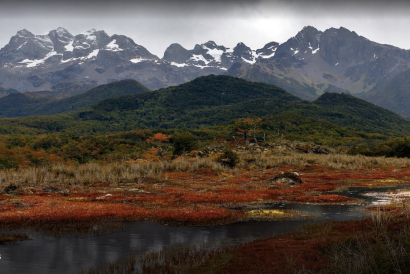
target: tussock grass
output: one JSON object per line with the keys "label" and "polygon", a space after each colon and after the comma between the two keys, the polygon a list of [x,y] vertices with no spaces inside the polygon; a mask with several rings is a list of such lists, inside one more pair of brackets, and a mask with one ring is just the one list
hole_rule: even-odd
{"label": "tussock grass", "polygon": [[237,173],[240,168],[252,169],[257,168],[267,169],[286,165],[287,166],[302,167],[308,165],[315,164],[336,169],[356,170],[381,167],[385,166],[404,167],[410,167],[410,159],[406,158],[394,158],[358,156],[354,156],[339,154],[322,155],[314,154],[300,154],[296,153],[289,155],[275,155],[260,153],[261,154],[239,153],[240,161],[237,168],[231,169],[220,164],[213,157],[195,158],[186,158],[182,157],[172,160],[165,160],[153,162],[145,161],[126,162],[102,163],[89,163],[81,165],[70,165],[60,164],[41,167],[28,167],[17,169],[11,169],[0,171],[0,184],[3,188],[11,183],[25,185],[45,185],[60,184],[69,186],[78,185],[92,185],[104,182],[109,182],[112,186],[116,186],[122,183],[142,183],[144,179],[150,178],[163,181],[168,179],[165,172],[194,172],[205,168],[210,169],[215,172],[224,172]]}
{"label": "tussock grass", "polygon": [[41,167],[28,167],[17,169],[12,169],[0,171],[0,186],[6,186],[10,184],[29,185],[33,186],[59,184],[71,186],[78,185],[92,185],[104,182],[109,182],[112,186],[116,186],[122,183],[140,183],[145,179],[150,178],[162,181],[167,179],[163,171],[186,171],[193,172],[205,168],[209,168],[215,171],[221,171],[227,169],[210,158],[198,158],[193,161],[186,159],[176,159],[172,161],[165,161],[152,162],[144,161],[131,163],[127,162],[119,162],[102,164],[100,163],[89,163],[81,165],[68,165],[60,164]]}
{"label": "tussock grass", "polygon": [[390,212],[377,208],[365,221],[368,227],[355,233],[341,241],[323,246],[323,255],[327,261],[324,267],[316,271],[299,266],[293,266],[291,273],[298,273],[302,274],[313,273],[320,274],[331,273],[350,274],[373,273],[410,273],[410,221],[399,212]]}
{"label": "tussock grass", "polygon": [[307,165],[315,164],[336,169],[345,169],[354,170],[380,167],[385,166],[406,167],[410,166],[410,159],[406,158],[369,157],[361,155],[331,154],[316,154],[296,153],[289,155],[282,155],[284,156],[277,155],[263,154],[256,155],[243,153],[245,154],[240,154],[241,158],[239,167],[243,167],[245,168],[253,166],[263,168],[269,168],[286,165],[289,166],[301,167]]}
{"label": "tussock grass", "polygon": [[408,221],[398,223],[393,214],[384,212],[378,210],[372,214],[369,219],[369,223],[371,230],[354,236],[343,242],[332,245],[327,251],[327,256],[329,260],[328,266],[319,273],[322,273],[395,273],[410,273],[410,232],[409,227],[410,225]]}

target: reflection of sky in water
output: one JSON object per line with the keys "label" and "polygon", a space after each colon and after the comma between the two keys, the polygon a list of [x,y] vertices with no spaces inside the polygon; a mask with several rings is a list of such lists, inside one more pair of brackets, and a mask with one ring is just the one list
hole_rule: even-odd
{"label": "reflection of sky in water", "polygon": [[140,222],[142,223],[131,223],[124,231],[111,234],[78,238],[59,238],[45,237],[35,233],[30,233],[34,240],[25,242],[17,245],[0,246],[0,253],[3,257],[0,261],[0,273],[74,273],[86,268],[102,264],[106,262],[121,259],[126,255],[135,253],[140,254],[146,251],[159,250],[163,247],[183,243],[191,243],[200,244],[204,242],[220,241],[226,239],[244,238],[251,236],[270,236],[295,230],[304,222],[250,222],[214,227],[170,227],[157,224]]}
{"label": "reflection of sky in water", "polygon": [[373,205],[387,205],[391,203],[391,202],[396,203],[404,203],[409,201],[410,199],[410,190],[409,192],[407,188],[406,190],[400,191],[401,190],[395,191],[389,191],[381,193],[375,192],[371,192],[364,194],[364,196],[371,197],[374,199],[371,203]]}
{"label": "reflection of sky in water", "polygon": [[[82,269],[103,264],[109,261],[123,259],[125,255],[129,255],[134,253],[141,254],[146,251],[160,250],[164,246],[174,245],[182,243],[191,243],[200,244],[204,242],[220,241],[226,239],[244,238],[251,236],[255,237],[276,235],[297,230],[305,221],[258,222],[254,221],[214,227],[172,227],[146,222],[130,223],[124,231],[116,233],[89,237],[53,238],[31,232],[29,233],[34,240],[21,243],[17,245],[0,246],[0,273],[53,273],[75,273]],[[277,204],[271,208],[303,210],[313,212],[319,216],[316,221],[335,220],[348,220],[362,218],[362,212],[358,206],[347,206],[337,205],[333,206],[313,205]],[[364,197],[360,195],[367,189],[361,188],[354,188],[340,194],[367,199],[372,202],[373,197]],[[395,189],[390,187],[385,189],[371,189],[378,192]]]}

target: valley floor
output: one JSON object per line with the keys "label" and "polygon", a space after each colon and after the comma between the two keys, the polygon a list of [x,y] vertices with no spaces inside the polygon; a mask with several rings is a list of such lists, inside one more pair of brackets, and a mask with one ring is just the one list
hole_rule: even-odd
{"label": "valley floor", "polygon": [[[108,164],[87,164],[78,166],[60,165],[40,168],[30,167],[18,170],[6,170],[0,172],[3,192],[0,196],[0,219],[2,228],[33,227],[37,229],[47,229],[56,226],[55,233],[89,233],[94,224],[115,221],[131,221],[148,220],[173,225],[215,225],[255,219],[279,219],[307,217],[303,213],[293,212],[263,211],[267,205],[275,203],[303,203],[334,204],[361,203],[356,199],[347,197],[337,192],[349,187],[356,186],[378,187],[410,184],[410,159],[375,158],[359,156],[296,154],[279,157],[275,155],[253,155],[243,154],[237,168],[227,168],[217,163],[210,157],[179,158],[167,161],[149,162],[142,160]],[[286,171],[298,173],[302,182],[293,184],[288,182],[275,179],[278,174]],[[64,224],[64,229],[59,228],[59,223]]]}
{"label": "valley floor", "polygon": [[[362,200],[343,195],[343,190],[355,186],[376,187],[410,185],[410,159],[381,158],[332,154],[326,155],[305,154],[279,155],[242,153],[237,167],[229,168],[217,163],[213,157],[182,157],[172,160],[151,162],[143,160],[102,164],[92,163],[81,165],[58,165],[46,167],[28,167],[17,170],[5,170],[0,172],[1,187],[0,202],[0,229],[5,230],[9,229],[28,228],[59,236],[95,234],[121,229],[124,221],[151,221],[171,225],[184,226],[191,225],[210,226],[250,220],[282,220],[315,218],[313,214],[292,210],[273,210],[268,207],[275,203],[362,204]],[[230,247],[229,256],[221,259],[224,266],[218,265],[218,273],[262,273],[260,266],[269,267],[267,273],[278,273],[280,269],[306,266],[310,269],[322,270],[327,261],[320,250],[334,243],[346,241],[351,235],[373,230],[375,226],[367,220],[338,223],[326,223],[319,226],[312,226],[303,232]],[[394,206],[390,206],[391,212],[400,213],[394,222],[401,226],[408,221],[405,200]],[[301,182],[277,179],[282,172],[296,173]],[[210,258],[224,255],[215,252]]]}

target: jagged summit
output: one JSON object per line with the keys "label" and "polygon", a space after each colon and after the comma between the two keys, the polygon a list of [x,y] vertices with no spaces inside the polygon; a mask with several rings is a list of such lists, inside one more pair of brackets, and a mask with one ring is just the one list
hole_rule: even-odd
{"label": "jagged summit", "polygon": [[20,29],[17,33],[18,36],[27,37],[32,37],[35,35],[29,31],[25,29],[21,30]]}
{"label": "jagged summit", "polygon": [[[100,32],[98,31],[94,28],[91,29],[86,31],[85,31],[79,34],[82,35],[88,35],[93,34],[97,32]],[[103,31],[102,31],[102,32],[106,33]]]}
{"label": "jagged summit", "polygon": [[313,30],[314,31],[318,31],[315,27],[308,25],[306,27],[305,25],[302,29],[302,31],[308,31]]}
{"label": "jagged summit", "polygon": [[74,36],[64,28],[60,27],[51,31],[46,35],[35,35],[25,29],[18,32],[16,37],[11,39],[10,43],[3,49],[1,55],[5,58],[0,58],[0,63],[5,67],[21,67],[32,68],[52,66],[63,64],[82,63],[88,60],[100,61],[103,64],[107,63],[106,60],[98,60],[100,51],[109,51],[113,53],[117,53],[119,59],[127,58],[129,62],[145,59],[158,59],[156,56],[151,54],[143,47],[137,44],[131,39],[125,36],[113,35],[111,38],[105,31],[93,29],[84,32]]}
{"label": "jagged summit", "polygon": [[181,64],[185,63],[188,59],[192,57],[192,53],[188,50],[183,47],[179,44],[177,43],[173,43],[165,50],[163,60],[173,63]]}
{"label": "jagged summit", "polygon": [[[404,71],[410,69],[410,51],[384,44],[374,42],[344,27],[332,28],[322,31],[310,26],[306,26],[294,36],[278,46],[273,56],[261,62],[257,62],[251,66],[236,66],[229,70],[227,74],[255,81],[262,81],[279,86],[304,99],[314,100],[325,92],[360,94],[373,94],[366,97],[361,95],[362,98],[368,98],[382,106],[394,110],[400,109],[400,113],[404,116],[410,117],[410,106],[407,111],[403,111],[404,107],[399,98],[407,98],[406,95],[398,96],[382,96],[382,93],[395,93],[393,88],[383,88],[383,83],[390,82],[395,76]],[[384,98],[389,98],[389,100],[379,100],[375,97]],[[258,49],[257,54],[261,53]],[[394,107],[400,105],[400,108]]]}
{"label": "jagged summit", "polygon": [[[182,83],[200,76],[212,74],[224,74],[234,64],[253,65],[259,60],[271,58],[275,55],[278,43],[270,43],[262,49],[254,50],[246,46],[243,42],[239,43],[232,49],[211,40],[204,43],[195,45],[193,49],[187,49],[176,43],[170,45],[165,51],[162,59],[152,54],[145,48],[126,36],[115,34],[110,36],[103,30],[91,29],[78,34],[71,34],[66,28],[59,27],[44,35],[36,35],[26,30],[20,30],[0,52],[0,82],[6,88],[17,88],[21,91],[56,90],[64,92],[75,93],[79,91],[115,80],[130,78],[137,80],[152,89],[160,88]],[[7,75],[14,75],[16,70],[23,75],[23,82],[12,76],[7,78]]]}
{"label": "jagged summit", "polygon": [[256,51],[257,56],[262,57],[260,58],[266,59],[274,57],[276,53],[276,51],[279,45],[279,43],[275,42],[271,42],[267,44],[262,48],[257,50]]}
{"label": "jagged summit", "polygon": [[224,46],[220,45],[213,41],[209,41],[202,44],[196,44],[193,50],[188,50],[177,44],[172,44],[166,49],[162,60],[165,61],[170,62],[172,66],[181,67],[192,66],[203,69],[213,68],[226,71],[234,63],[254,63],[256,59],[256,55],[252,50],[242,43],[239,43],[235,48],[231,49]]}
{"label": "jagged summit", "polygon": [[203,45],[207,47],[212,49],[218,47],[218,46],[215,42],[210,40],[211,41],[209,41],[205,43],[201,45]]}
{"label": "jagged summit", "polygon": [[60,27],[56,28],[58,29],[52,30],[58,34],[58,36],[72,36],[72,35],[69,31],[64,28]]}

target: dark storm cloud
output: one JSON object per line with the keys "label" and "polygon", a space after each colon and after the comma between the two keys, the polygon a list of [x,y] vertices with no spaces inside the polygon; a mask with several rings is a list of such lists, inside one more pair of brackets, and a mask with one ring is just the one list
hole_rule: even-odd
{"label": "dark storm cloud", "polygon": [[376,42],[391,44],[405,48],[410,48],[410,37],[406,36],[409,23],[410,2],[399,0],[382,1],[378,0],[348,0],[340,1],[318,0],[277,0],[271,1],[261,0],[257,1],[251,0],[150,0],[135,1],[127,0],[73,0],[69,1],[45,0],[2,1],[0,12],[0,23],[2,27],[0,39],[0,48],[19,30],[25,28],[36,34],[45,33],[60,26],[75,34],[94,28],[105,31],[109,34],[123,34],[129,36],[155,54],[161,57],[167,45],[177,42],[187,48],[192,48],[197,43],[201,43],[211,40],[229,47],[235,46],[237,42],[242,42],[255,49],[271,41],[284,42],[308,24],[322,30],[332,27],[345,27]]}
{"label": "dark storm cloud", "polygon": [[61,1],[45,0],[38,1],[26,0],[21,1],[9,1],[1,4],[8,8],[12,7],[16,8],[35,7],[50,7],[54,8],[59,7],[78,9],[82,7],[93,7],[97,9],[103,9],[107,7],[115,7],[119,9],[123,7],[141,7],[145,8],[150,7],[156,8],[161,7],[167,7],[174,6],[180,9],[188,9],[196,7],[199,5],[206,6],[215,6],[215,5],[223,7],[232,6],[254,6],[264,1],[262,0],[256,0],[252,1],[246,0],[223,0],[225,1],[217,0],[173,0],[140,0],[136,1],[128,0],[119,0],[115,1],[103,0],[89,0],[87,1],[79,0]]}
{"label": "dark storm cloud", "polygon": [[167,18],[180,16],[191,17],[210,18],[228,15],[228,17],[232,15],[236,15],[242,11],[252,12],[253,7],[259,6],[264,1],[256,0],[252,1],[246,0],[195,0],[140,0],[136,1],[128,0],[79,0],[61,1],[43,0],[39,1],[23,0],[24,1],[12,2],[10,1],[2,5],[2,9],[6,9],[13,14],[18,15],[22,13],[30,13],[41,14],[50,18],[57,17],[65,17],[70,16],[71,18],[92,17],[100,16],[104,17],[108,20],[129,18],[132,16],[143,16],[149,19],[157,18],[161,16]]}
{"label": "dark storm cloud", "polygon": [[268,13],[277,8],[287,7],[299,12],[309,13],[315,10],[326,10],[330,12],[347,12],[365,12],[375,10],[383,12],[390,10],[398,10],[410,6],[410,2],[405,0],[347,0],[341,1],[319,0],[275,0],[271,1],[267,0],[137,0],[87,0],[54,1],[52,0],[24,0],[20,1],[9,1],[2,4],[2,8],[18,10],[25,10],[29,9],[49,11],[57,11],[61,9],[68,11],[76,10],[80,14],[86,11],[89,12],[115,12],[120,11],[124,12],[131,11],[137,12],[140,11],[149,12],[154,11],[161,14],[191,11],[196,12],[197,17],[211,16],[222,13],[228,14],[233,10],[247,9],[252,12],[252,8],[257,10],[262,7],[261,11]]}

